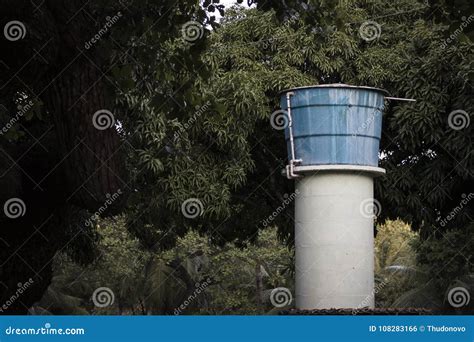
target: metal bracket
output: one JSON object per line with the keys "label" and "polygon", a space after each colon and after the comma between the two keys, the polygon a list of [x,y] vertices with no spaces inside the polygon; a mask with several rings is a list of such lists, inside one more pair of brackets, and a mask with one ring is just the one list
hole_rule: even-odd
{"label": "metal bracket", "polygon": [[295,94],[292,92],[287,92],[286,95],[287,107],[288,123],[290,142],[290,148],[291,158],[288,165],[286,167],[286,175],[288,179],[291,179],[303,177],[302,175],[299,175],[294,172],[295,166],[302,163],[302,159],[296,159],[294,142],[293,129],[293,122],[291,112],[291,96]]}
{"label": "metal bracket", "polygon": [[416,99],[405,98],[389,97],[385,97],[386,100],[404,101],[409,102],[416,102]]}

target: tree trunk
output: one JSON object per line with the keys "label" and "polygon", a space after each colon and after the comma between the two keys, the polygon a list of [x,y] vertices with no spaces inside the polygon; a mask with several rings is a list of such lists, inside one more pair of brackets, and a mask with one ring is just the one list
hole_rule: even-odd
{"label": "tree trunk", "polygon": [[[1,56],[0,71],[0,99],[15,108],[13,101],[18,92],[24,92],[31,98],[39,98],[44,104],[43,122],[21,127],[26,131],[24,140],[12,143],[0,135],[0,159],[1,163],[0,187],[7,189],[0,197],[2,206],[10,198],[19,198],[25,203],[26,211],[19,218],[9,218],[3,211],[0,220],[0,299],[2,303],[10,302],[5,308],[0,307],[0,313],[26,313],[27,308],[40,299],[51,280],[53,258],[57,251],[67,250],[79,235],[85,223],[78,213],[84,209],[94,212],[102,208],[108,214],[120,212],[126,198],[127,182],[124,169],[124,155],[118,133],[113,124],[107,129],[97,129],[93,122],[94,113],[100,110],[107,110],[113,113],[112,102],[108,100],[108,82],[104,75],[106,62],[99,57],[100,49],[84,51],[84,45],[96,32],[89,1],[83,0],[46,0],[38,9],[28,0],[4,0],[0,5],[3,19],[2,27],[11,20],[21,21],[26,26],[26,36],[22,40],[10,41],[1,36],[0,49],[7,52]],[[31,278],[34,283],[17,297],[18,288]]]}

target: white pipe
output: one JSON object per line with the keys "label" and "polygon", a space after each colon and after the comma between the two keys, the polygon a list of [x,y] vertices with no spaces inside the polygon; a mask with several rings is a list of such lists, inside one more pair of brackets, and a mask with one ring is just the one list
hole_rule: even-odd
{"label": "white pipe", "polygon": [[286,95],[287,108],[288,120],[288,128],[289,132],[291,156],[291,160],[295,160],[295,153],[294,140],[293,133],[292,128],[293,130],[293,124],[291,112],[291,96],[295,94],[292,92],[287,92]]}
{"label": "white pipe", "polygon": [[373,200],[373,175],[366,173],[333,170],[305,174],[304,178],[296,180],[295,220],[296,280],[296,307],[300,309],[343,308],[351,308],[374,307],[374,219],[367,212],[367,203]]}
{"label": "white pipe", "polygon": [[293,123],[291,111],[291,97],[295,94],[292,92],[287,92],[286,95],[287,108],[288,122],[288,127],[290,143],[290,148],[291,158],[288,165],[286,169],[287,178],[292,179],[302,177],[299,175],[295,174],[294,170],[296,162],[297,164],[303,161],[300,159],[296,159],[293,131]]}

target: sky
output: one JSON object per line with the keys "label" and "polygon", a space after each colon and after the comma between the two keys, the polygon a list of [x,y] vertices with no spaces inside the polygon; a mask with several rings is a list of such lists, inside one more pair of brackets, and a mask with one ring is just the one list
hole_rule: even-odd
{"label": "sky", "polygon": [[[220,0],[220,4],[222,4],[224,5],[226,9],[230,7],[235,4],[237,4],[237,1],[235,0]],[[219,21],[220,21],[221,17],[218,11],[217,11],[213,14],[216,16],[216,20]],[[241,5],[245,7],[249,7],[247,6],[247,2],[248,1],[244,0],[242,4]]]}

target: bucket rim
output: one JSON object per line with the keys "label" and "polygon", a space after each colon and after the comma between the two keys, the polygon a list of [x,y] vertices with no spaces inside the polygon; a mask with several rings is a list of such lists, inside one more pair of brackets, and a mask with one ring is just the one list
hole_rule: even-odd
{"label": "bucket rim", "polygon": [[280,96],[286,93],[291,91],[308,89],[319,88],[340,88],[347,89],[345,88],[353,89],[370,90],[375,91],[381,93],[385,95],[389,95],[389,92],[385,89],[367,86],[358,86],[340,83],[334,83],[332,84],[323,84],[307,86],[296,87],[285,89],[279,92]]}

